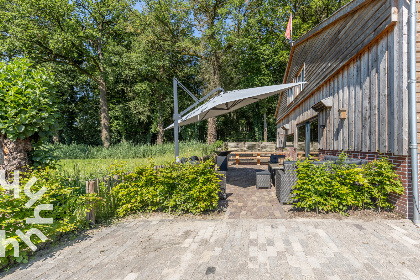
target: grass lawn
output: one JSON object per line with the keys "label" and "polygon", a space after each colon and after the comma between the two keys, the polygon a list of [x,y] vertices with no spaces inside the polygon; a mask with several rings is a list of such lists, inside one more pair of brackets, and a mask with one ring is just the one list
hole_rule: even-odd
{"label": "grass lawn", "polygon": [[66,159],[58,161],[58,168],[65,174],[74,175],[78,175],[83,178],[87,178],[94,179],[98,177],[105,176],[107,168],[115,162],[125,162],[128,169],[133,170],[137,166],[148,164],[149,160],[144,158],[137,159],[123,159],[119,160],[113,159]]}
{"label": "grass lawn", "polygon": [[[135,167],[148,164],[152,160],[155,165],[161,165],[174,160],[174,152],[173,144],[167,144],[170,149],[162,149],[162,147],[157,146],[153,146],[150,148],[154,154],[158,154],[158,155],[147,157],[128,158],[129,156],[134,154],[139,148],[135,146],[130,147],[131,151],[127,148],[123,149],[123,152],[114,152],[115,156],[108,158],[62,158],[58,160],[58,167],[64,175],[74,178],[79,178],[83,180],[99,178],[107,175],[107,168],[115,162],[124,162],[128,170],[134,170]],[[208,155],[210,150],[207,145],[194,143],[182,143],[180,146],[180,157],[184,157],[188,158],[194,155],[200,157]],[[80,154],[78,149],[73,149],[67,152],[67,154]],[[99,156],[102,152],[93,151]],[[88,150],[85,154],[90,154]],[[156,149],[161,149],[157,151],[153,151]]]}

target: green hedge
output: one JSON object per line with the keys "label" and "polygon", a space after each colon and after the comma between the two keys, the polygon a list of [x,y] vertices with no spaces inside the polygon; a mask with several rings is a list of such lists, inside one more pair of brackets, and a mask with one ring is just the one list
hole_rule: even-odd
{"label": "green hedge", "polygon": [[336,164],[313,165],[310,160],[301,161],[297,163],[297,177],[298,179],[293,191],[293,196],[295,200],[295,206],[308,210],[312,210],[328,212],[337,212],[344,213],[350,209],[359,209],[374,208],[392,210],[394,205],[388,200],[391,193],[402,194],[404,189],[398,176],[395,172],[393,166],[386,157],[370,162],[366,165],[362,166],[343,164],[347,157],[346,153],[342,153]]}
{"label": "green hedge", "polygon": [[113,189],[113,194],[115,198],[117,206],[117,215],[122,216],[141,211],[159,211],[183,213],[187,212],[194,213],[199,213],[217,208],[219,198],[218,193],[220,189],[218,175],[214,168],[214,163],[210,160],[201,164],[178,164],[174,163],[168,164],[163,168],[155,169],[153,164],[146,166],[137,168],[132,174],[126,176],[125,181]]}
{"label": "green hedge", "polygon": [[[0,269],[5,266],[14,261],[21,262],[27,262],[29,253],[31,252],[30,248],[17,236],[16,231],[21,230],[24,234],[29,230],[33,228],[39,229],[49,240],[54,240],[61,234],[79,229],[87,226],[86,219],[86,211],[100,203],[101,199],[92,194],[88,195],[84,195],[80,194],[78,188],[73,187],[69,184],[68,179],[61,176],[57,170],[47,168],[30,173],[30,176],[20,176],[20,194],[17,199],[14,195],[14,191],[7,191],[0,185],[0,230],[5,230],[6,238],[14,238],[19,242],[20,252],[20,257],[14,257],[14,250],[10,243],[6,248],[6,257],[0,257]],[[26,218],[34,218],[34,208],[42,204],[53,204],[53,210],[41,211],[40,216],[43,218],[53,218],[53,224],[30,224],[26,223]],[[34,177],[38,180],[31,188],[31,193],[37,193],[41,188],[46,187],[46,192],[33,205],[28,208],[24,205],[31,199],[24,193],[24,188],[29,179]],[[42,242],[40,238],[32,236],[31,241],[36,245]]]}

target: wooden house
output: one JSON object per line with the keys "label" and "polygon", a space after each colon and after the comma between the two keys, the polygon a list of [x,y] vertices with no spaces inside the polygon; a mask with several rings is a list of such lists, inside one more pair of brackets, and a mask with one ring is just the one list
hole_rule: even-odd
{"label": "wooden house", "polygon": [[[306,85],[281,93],[276,113],[277,127],[277,146],[281,148],[319,152],[320,158],[328,154],[336,155],[346,150],[350,157],[372,160],[385,153],[395,165],[406,189],[404,195],[392,197],[397,211],[408,218],[412,213],[411,178],[409,150],[408,93],[408,21],[409,1],[395,0],[354,0],[293,43],[287,68],[284,78],[284,84],[296,81],[306,81]],[[420,106],[420,87],[417,83],[417,101]],[[420,36],[417,35],[417,48],[420,53]],[[301,142],[310,137],[310,145]],[[420,122],[420,114],[416,119]],[[419,54],[416,61],[420,60]]]}

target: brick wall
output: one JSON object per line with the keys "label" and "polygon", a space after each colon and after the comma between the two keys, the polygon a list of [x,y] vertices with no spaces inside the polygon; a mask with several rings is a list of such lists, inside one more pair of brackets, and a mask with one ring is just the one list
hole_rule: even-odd
{"label": "brick wall", "polygon": [[287,147],[285,148],[278,148],[277,151],[282,152],[284,152],[287,159],[288,158],[292,158],[292,160],[296,161],[297,159],[297,149],[292,147]]}
{"label": "brick wall", "polygon": [[[399,196],[391,193],[390,199],[395,206],[395,211],[401,214],[407,218],[412,218],[413,212],[412,190],[411,183],[411,161],[409,156],[403,156],[391,154],[384,154],[389,157],[389,159],[395,166],[396,172],[399,176],[402,182],[405,189],[404,193]],[[370,152],[362,152],[348,151],[346,152],[351,158],[366,159],[370,161],[379,158],[382,154]],[[326,150],[319,150],[321,161],[325,155],[331,155],[338,156],[342,151]]]}

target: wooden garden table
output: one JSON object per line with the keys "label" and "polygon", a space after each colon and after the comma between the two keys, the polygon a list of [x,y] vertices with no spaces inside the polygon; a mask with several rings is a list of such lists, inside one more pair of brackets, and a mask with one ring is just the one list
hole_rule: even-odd
{"label": "wooden garden table", "polygon": [[266,159],[270,157],[264,156],[265,155],[283,155],[286,153],[282,152],[264,152],[256,151],[252,151],[250,152],[232,152],[231,154],[233,158],[234,156],[236,163],[236,165],[239,165],[240,160],[243,159],[257,159],[257,165],[261,165],[261,159]]}

